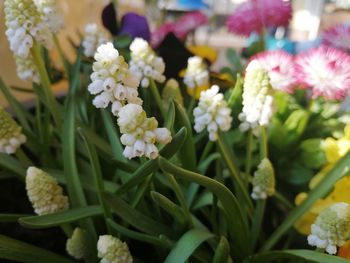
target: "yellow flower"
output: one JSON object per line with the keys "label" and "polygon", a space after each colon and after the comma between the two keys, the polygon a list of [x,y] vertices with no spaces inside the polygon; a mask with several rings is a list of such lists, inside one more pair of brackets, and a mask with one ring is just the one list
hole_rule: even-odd
{"label": "yellow flower", "polygon": [[206,59],[212,63],[215,63],[216,59],[217,61],[218,54],[216,50],[208,46],[200,45],[196,46],[189,46],[188,48],[192,53],[205,59]]}
{"label": "yellow flower", "polygon": [[[333,191],[327,196],[323,199],[319,199],[308,212],[303,215],[294,225],[298,232],[305,235],[309,235],[311,225],[322,210],[331,205],[338,202],[344,202],[350,204],[350,177],[344,177],[337,182],[334,187]],[[324,140],[323,146],[326,156],[328,162],[322,170],[317,174],[313,177],[309,184],[310,189],[315,188],[318,184],[326,175],[332,168],[337,161],[347,153],[350,149],[350,123],[344,129],[344,135],[341,139],[328,138]],[[307,197],[307,193],[301,193],[296,196],[295,201],[296,205],[300,205]]]}

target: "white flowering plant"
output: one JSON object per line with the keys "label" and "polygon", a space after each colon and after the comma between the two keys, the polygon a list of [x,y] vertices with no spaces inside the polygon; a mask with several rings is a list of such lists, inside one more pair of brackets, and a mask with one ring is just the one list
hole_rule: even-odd
{"label": "white flowering plant", "polygon": [[[348,178],[350,166],[350,130],[348,110],[342,101],[349,89],[350,59],[347,54],[329,47],[322,47],[294,58],[283,51],[261,53],[252,57],[246,66],[233,50],[228,50],[229,67],[221,69],[232,80],[227,82],[212,74],[204,59],[197,56],[189,56],[184,78],[167,79],[165,59],[144,39],[109,36],[93,24],[88,24],[77,50],[75,63],[67,61],[56,35],[63,25],[56,0],[5,0],[6,35],[17,66],[18,77],[32,83],[36,106],[29,109],[16,99],[10,87],[0,80],[0,89],[10,106],[8,110],[0,107],[0,190],[0,197],[20,205],[10,208],[5,203],[0,213],[0,259],[21,262],[89,262],[116,263],[149,262],[183,263],[188,262],[241,263],[278,262],[324,262],[345,263],[350,255],[350,194],[338,188],[349,186]],[[64,96],[58,99],[53,92],[53,70],[49,50],[56,48],[60,54],[63,82],[69,86]],[[25,194],[25,200],[4,186],[15,183]],[[41,232],[40,242],[31,236]]]}

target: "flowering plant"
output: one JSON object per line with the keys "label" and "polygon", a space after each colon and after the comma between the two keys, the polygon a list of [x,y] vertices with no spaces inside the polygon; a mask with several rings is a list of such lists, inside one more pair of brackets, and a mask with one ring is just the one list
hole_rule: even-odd
{"label": "flowering plant", "polygon": [[[348,194],[343,193],[348,177],[350,162],[349,125],[343,130],[349,116],[340,112],[340,102],[350,89],[349,55],[334,48],[324,46],[294,57],[282,51],[259,53],[243,66],[237,58],[231,61],[237,74],[231,74],[235,85],[227,90],[213,83],[208,66],[200,56],[190,57],[182,81],[166,78],[164,61],[145,40],[136,37],[124,51],[120,36],[113,38],[101,32],[96,25],[87,25],[73,65],[66,59],[55,35],[62,24],[55,1],[25,0],[5,0],[6,32],[17,66],[19,77],[32,82],[36,98],[36,108],[28,111],[13,95],[10,88],[0,80],[0,89],[10,105],[14,115],[0,108],[0,177],[4,185],[7,180],[19,182],[19,188],[25,191],[29,209],[19,206],[0,214],[0,223],[5,226],[0,237],[0,259],[24,262],[71,262],[78,261],[107,263],[156,262],[178,263],[185,262],[329,262],[342,263],[349,254],[350,211]],[[51,48],[58,48],[68,89],[63,99],[57,99],[52,92],[52,67],[46,51]],[[43,233],[44,243],[10,230],[19,223],[21,229],[34,229]],[[48,245],[63,239],[54,252]],[[45,236],[49,228],[57,229],[55,236]],[[12,193],[11,199],[18,201],[19,197]]]}

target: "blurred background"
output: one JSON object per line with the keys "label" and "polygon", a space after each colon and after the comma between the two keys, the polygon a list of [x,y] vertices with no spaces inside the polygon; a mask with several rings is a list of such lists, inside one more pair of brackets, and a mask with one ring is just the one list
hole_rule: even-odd
{"label": "blurred background", "polygon": [[[225,24],[226,17],[233,12],[237,5],[238,5],[246,0],[151,0],[147,1],[143,0],[118,0],[118,16],[120,18],[125,13],[130,11],[144,15],[146,15],[152,28],[156,27],[160,21],[171,21],[177,17],[187,12],[200,9],[208,15],[210,19],[210,24],[200,27],[193,33],[192,41],[199,45],[208,45],[216,49],[219,55],[217,62],[220,67],[224,62],[224,56],[220,56],[226,48],[230,47],[239,50],[246,46],[247,39],[228,33]],[[320,32],[337,24],[350,21],[350,0],[292,0],[293,8],[293,17],[288,30],[283,33],[288,35],[288,39],[297,43],[296,47],[301,50],[316,41]],[[59,38],[62,43],[64,51],[70,60],[74,60],[74,52],[69,41],[70,40],[78,44],[86,23],[93,22],[101,25],[101,13],[103,8],[111,1],[107,0],[81,0],[77,1],[65,0],[59,0],[60,4],[65,16],[65,29],[59,33]],[[3,1],[0,1],[0,75],[3,80],[10,85],[23,87],[27,87],[28,83],[20,81],[16,75],[16,70],[12,55],[9,50],[7,40],[5,36]],[[65,85],[60,83],[55,86],[57,92],[65,90]],[[30,94],[21,93],[17,94],[21,99],[26,100]],[[6,106],[5,98],[0,97],[0,105]],[[56,54],[51,54],[55,57]]]}

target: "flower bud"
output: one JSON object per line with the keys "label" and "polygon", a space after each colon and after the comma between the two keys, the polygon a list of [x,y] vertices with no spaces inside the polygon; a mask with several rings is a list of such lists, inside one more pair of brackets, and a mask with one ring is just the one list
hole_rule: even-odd
{"label": "flower bud", "polygon": [[121,241],[121,240],[110,235],[104,235],[99,237],[98,244],[97,242],[98,257],[101,258],[101,263],[131,263],[134,261],[133,260],[128,247],[126,243]]}
{"label": "flower bud", "polygon": [[78,228],[75,228],[71,237],[67,240],[66,245],[66,249],[68,253],[68,254],[76,259],[82,259],[87,256],[88,252],[87,242],[87,238],[88,238],[86,233],[83,229],[76,227]]}
{"label": "flower bud", "polygon": [[273,167],[269,159],[265,158],[264,158],[260,163],[257,170],[254,174],[254,177],[252,181],[253,189],[253,191],[251,195],[253,199],[265,199],[269,196],[273,195],[275,191],[275,175]]}

